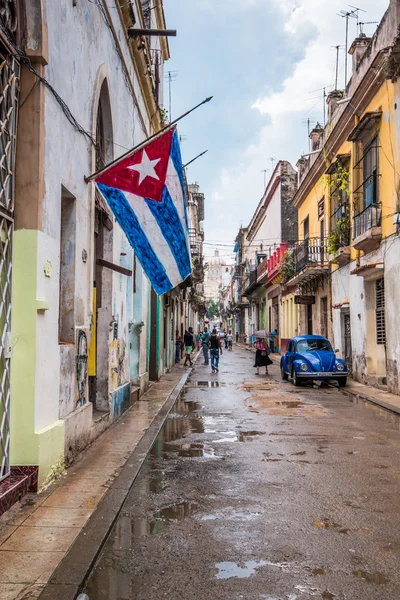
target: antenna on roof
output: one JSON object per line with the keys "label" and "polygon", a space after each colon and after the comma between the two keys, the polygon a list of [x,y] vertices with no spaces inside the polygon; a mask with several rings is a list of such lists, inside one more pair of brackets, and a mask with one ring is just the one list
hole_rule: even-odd
{"label": "antenna on roof", "polygon": [[349,19],[351,18],[356,19],[358,24],[358,12],[367,12],[360,8],[350,5],[349,6],[350,10],[342,10],[337,14],[343,18],[345,18],[346,23],[345,28],[345,74],[344,89],[346,88],[347,82],[347,77],[348,55],[348,39]]}
{"label": "antenna on roof", "polygon": [[357,25],[359,29],[359,37],[363,37],[364,35],[363,27],[364,25],[373,24],[377,24],[380,22],[376,21],[371,21],[373,22],[358,22]]}
{"label": "antenna on roof", "polygon": [[268,171],[268,169],[262,169],[261,171],[264,175],[264,190],[265,192],[266,184],[266,175]]}
{"label": "antenna on roof", "polygon": [[176,80],[178,76],[178,71],[167,71],[169,72],[165,75],[165,79],[168,79],[169,95],[169,121],[171,124],[172,118],[172,82]]}
{"label": "antenna on roof", "polygon": [[309,152],[310,150],[311,152],[311,143],[310,136],[311,128],[310,126],[315,124],[317,122],[308,118],[306,119],[302,119],[302,121],[301,121],[303,125],[307,125],[308,141]]}

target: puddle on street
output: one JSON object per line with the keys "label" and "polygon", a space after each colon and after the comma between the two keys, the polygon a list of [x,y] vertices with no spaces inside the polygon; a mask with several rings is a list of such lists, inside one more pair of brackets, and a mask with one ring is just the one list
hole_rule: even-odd
{"label": "puddle on street", "polygon": [[289,417],[290,416],[324,416],[327,412],[325,408],[318,404],[305,403],[295,397],[277,394],[267,394],[257,391],[250,396],[247,400],[247,405],[250,412],[263,412],[272,415]]}
{"label": "puddle on street", "polygon": [[162,458],[166,459],[170,458],[168,454],[175,454],[177,453],[179,457],[194,458],[201,457],[205,458],[209,458],[216,457],[215,451],[212,446],[201,443],[191,443],[173,444],[168,442],[163,444],[162,449],[164,453],[168,453]]}
{"label": "puddle on street", "polygon": [[223,512],[211,514],[206,514],[201,516],[200,520],[205,521],[223,520],[224,521],[233,521],[237,520],[242,521],[250,521],[261,516],[261,513],[256,512],[236,511],[234,510],[230,512]]}
{"label": "puddle on street", "polygon": [[240,566],[240,565],[234,562],[221,562],[214,564],[218,570],[216,576],[217,579],[241,578],[247,578],[256,573],[257,569],[264,566],[268,564],[266,561],[257,561],[251,560],[243,563],[244,566]]}
{"label": "puddle on street", "polygon": [[356,570],[352,572],[355,577],[360,578],[370,583],[375,584],[379,584],[379,585],[388,583],[389,579],[383,574],[379,572],[370,573],[362,570]]}
{"label": "puddle on street", "polygon": [[206,381],[201,381],[191,380],[186,383],[184,390],[185,391],[190,388],[203,387],[214,388],[226,386],[226,382],[212,381],[214,380]]}
{"label": "puddle on street", "polygon": [[321,521],[315,520],[314,520],[312,524],[315,527],[319,529],[323,529],[335,531],[342,534],[346,534],[349,533],[350,529],[346,528],[341,528],[343,527],[339,524],[335,522],[330,521],[330,520],[326,518]]}
{"label": "puddle on street", "polygon": [[267,432],[259,431],[240,431],[239,434],[239,441],[241,442],[245,442],[252,441],[255,436],[263,435]]}

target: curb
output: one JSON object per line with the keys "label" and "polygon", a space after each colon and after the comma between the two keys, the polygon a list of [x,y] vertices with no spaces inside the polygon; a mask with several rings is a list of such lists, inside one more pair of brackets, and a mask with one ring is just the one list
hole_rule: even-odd
{"label": "curb", "polygon": [[103,548],[111,530],[119,516],[124,503],[139,473],[142,466],[164,423],[181,392],[192,371],[192,367],[183,375],[157,415],[128,459],[122,469],[90,518],[77,537],[66,555],[56,568],[37,600],[74,600],[85,584],[89,574]]}
{"label": "curb", "polygon": [[355,390],[351,390],[351,387],[346,389],[341,389],[342,393],[347,396],[349,396],[369,402],[394,413],[400,416],[400,408],[390,403],[387,403],[383,401],[367,395],[361,392]]}

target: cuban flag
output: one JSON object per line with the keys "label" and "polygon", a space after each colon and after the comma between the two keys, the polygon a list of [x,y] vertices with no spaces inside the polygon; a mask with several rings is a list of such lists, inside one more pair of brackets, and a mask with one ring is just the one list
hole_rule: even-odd
{"label": "cuban flag", "polygon": [[173,128],[129,154],[99,173],[94,179],[99,190],[105,199],[135,251],[137,257],[157,294],[161,295],[172,289],[189,276],[191,272],[191,261],[188,237],[188,225],[186,205],[184,177],[177,130]]}

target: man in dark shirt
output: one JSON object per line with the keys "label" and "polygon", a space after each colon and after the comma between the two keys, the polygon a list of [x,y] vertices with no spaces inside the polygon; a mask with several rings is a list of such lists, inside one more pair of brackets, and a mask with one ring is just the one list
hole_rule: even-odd
{"label": "man in dark shirt", "polygon": [[187,366],[187,361],[189,361],[189,366],[192,366],[191,355],[193,350],[194,344],[193,328],[189,326],[189,330],[185,332],[184,337],[184,342],[186,353],[185,361],[183,366]]}

